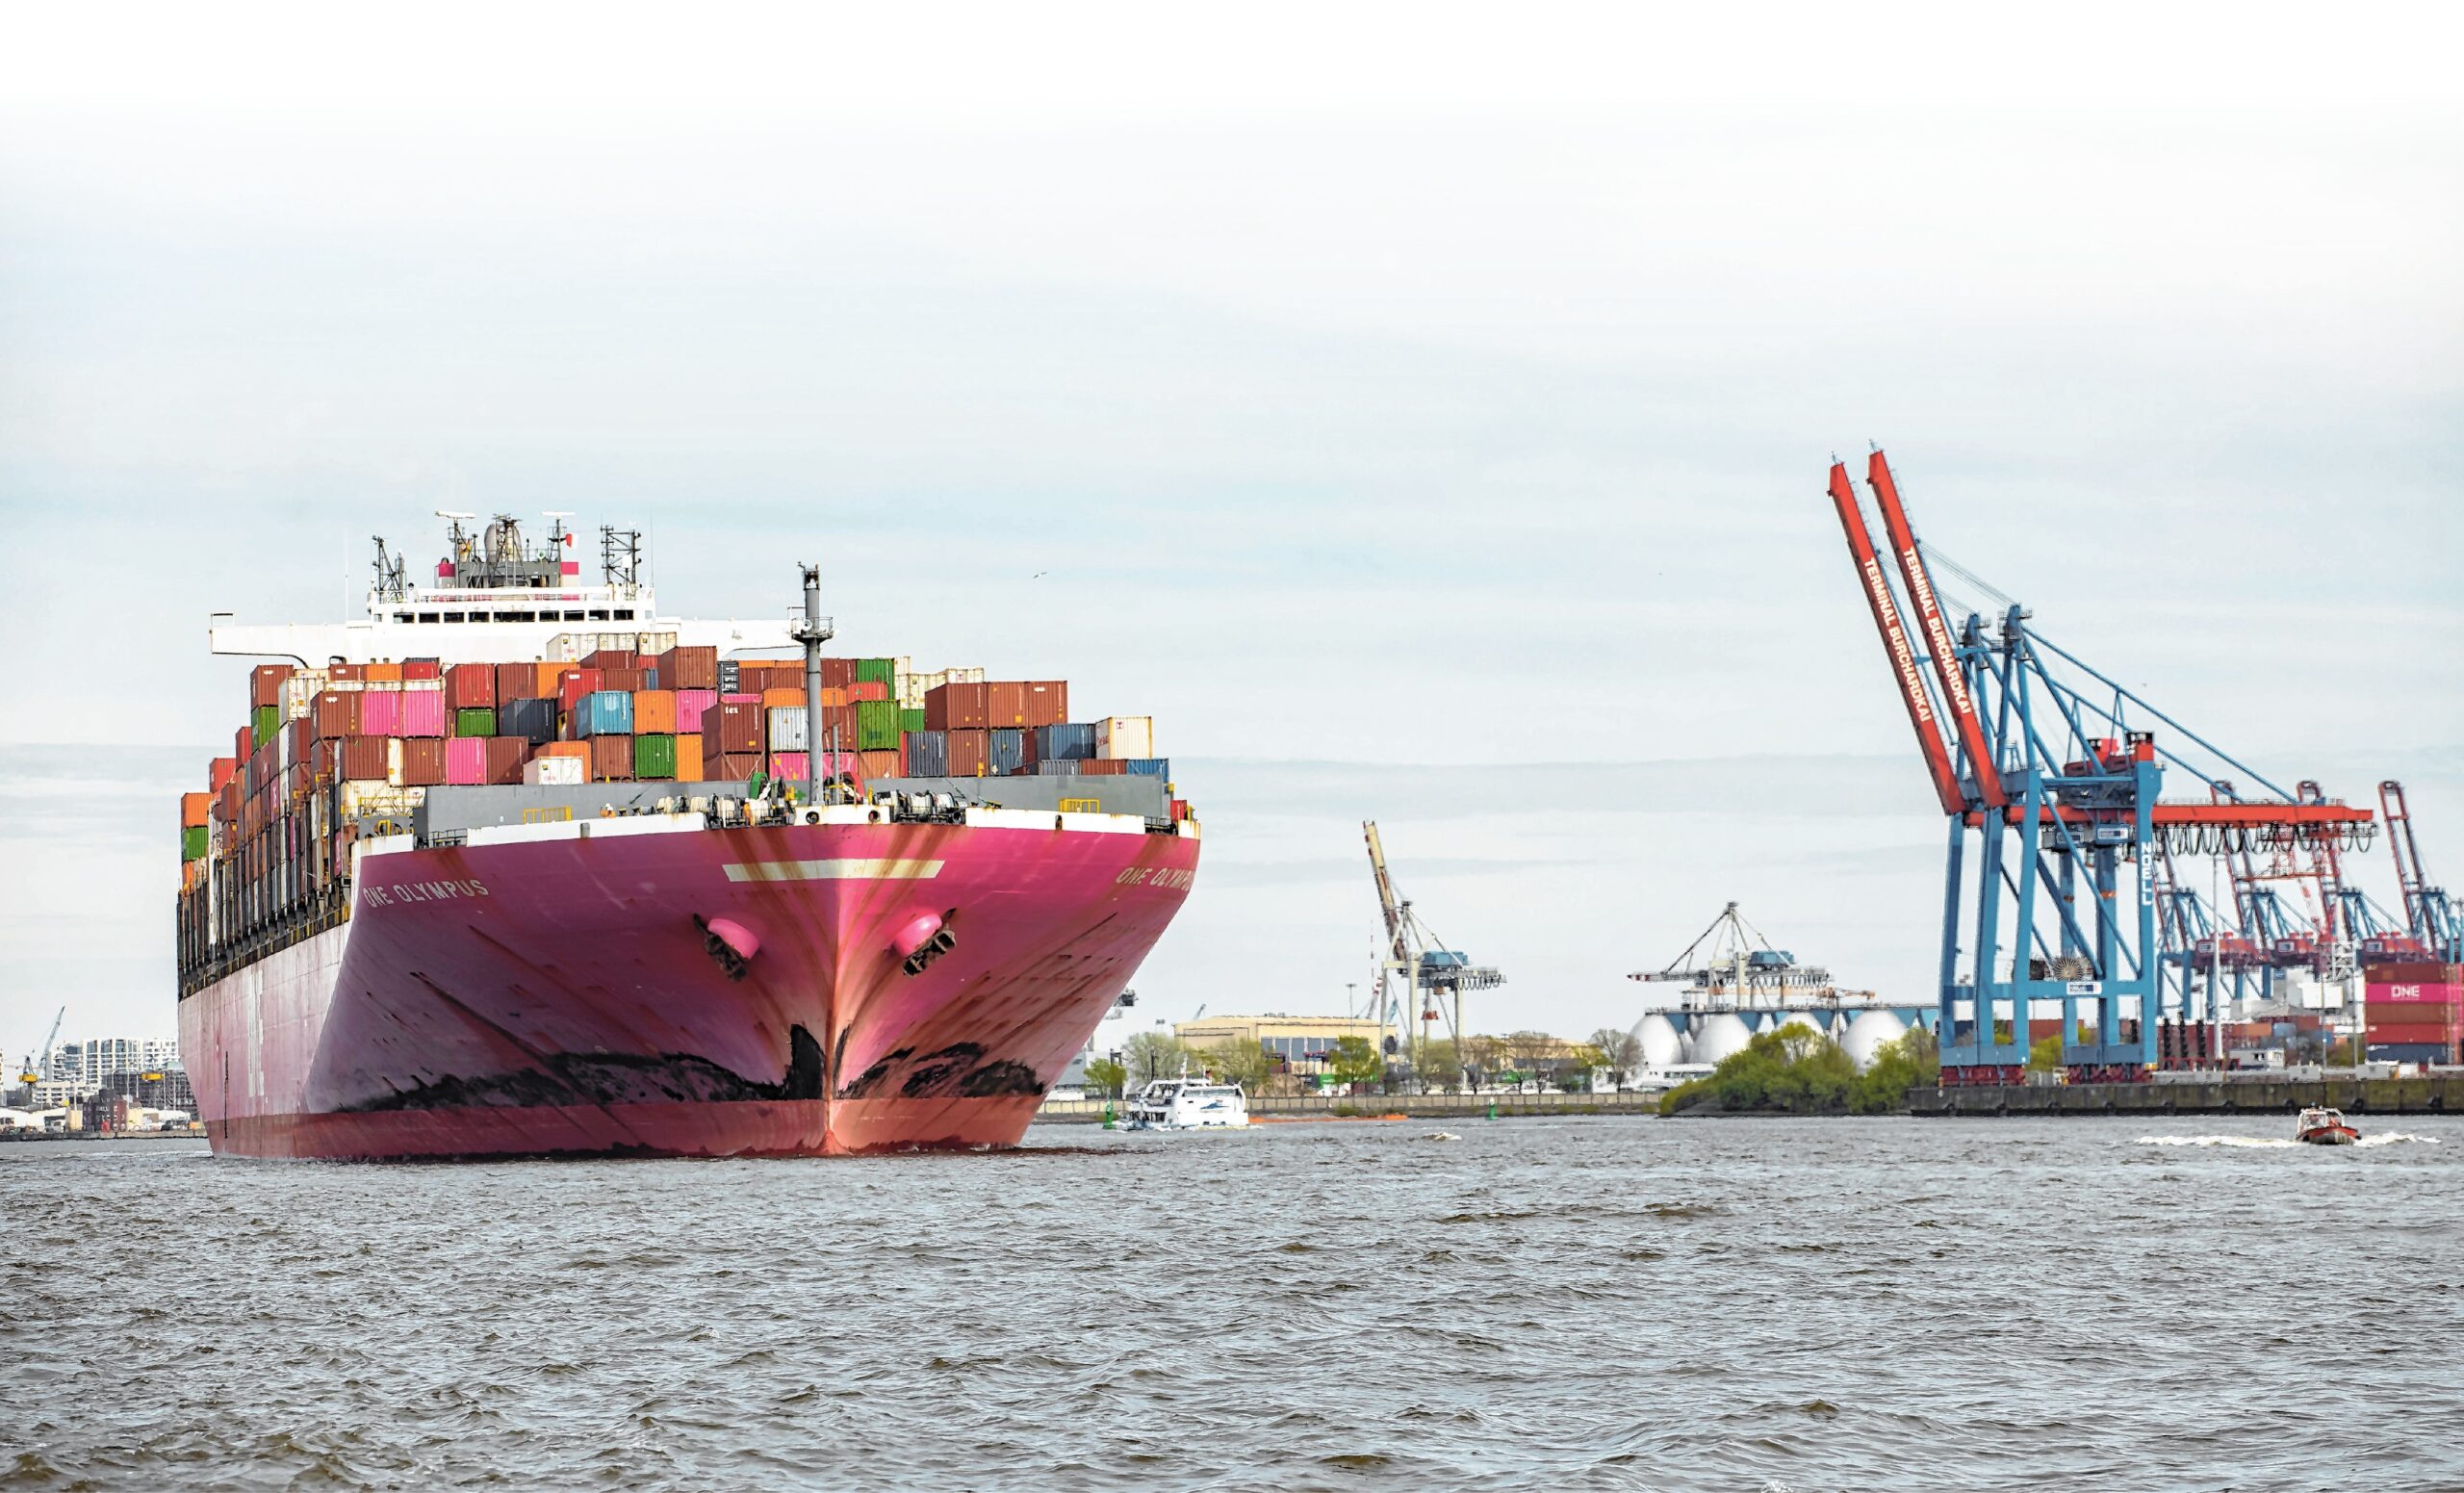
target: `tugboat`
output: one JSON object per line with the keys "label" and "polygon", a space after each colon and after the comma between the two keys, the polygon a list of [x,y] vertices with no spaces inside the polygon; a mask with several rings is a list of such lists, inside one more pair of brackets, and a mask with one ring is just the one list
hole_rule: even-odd
{"label": "tugboat", "polygon": [[1219,1084],[1189,1075],[1185,1062],[1178,1077],[1153,1079],[1124,1105],[1124,1128],[1176,1130],[1247,1127],[1245,1094],[1239,1084]]}
{"label": "tugboat", "polygon": [[2345,1119],[2338,1109],[2315,1106],[2301,1109],[2297,1120],[2297,1141],[2305,1144],[2332,1145],[2348,1145],[2355,1144],[2359,1138],[2358,1133]]}

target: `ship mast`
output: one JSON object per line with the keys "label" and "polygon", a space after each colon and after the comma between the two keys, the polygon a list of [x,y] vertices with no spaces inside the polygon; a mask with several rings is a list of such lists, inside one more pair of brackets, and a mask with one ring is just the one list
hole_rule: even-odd
{"label": "ship mast", "polygon": [[821,705],[821,645],[834,635],[832,621],[819,613],[820,594],[817,564],[800,564],[803,586],[803,615],[790,628],[790,637],[804,647],[808,772],[815,802],[827,802],[823,763],[829,760],[820,753],[820,722],[824,719]]}

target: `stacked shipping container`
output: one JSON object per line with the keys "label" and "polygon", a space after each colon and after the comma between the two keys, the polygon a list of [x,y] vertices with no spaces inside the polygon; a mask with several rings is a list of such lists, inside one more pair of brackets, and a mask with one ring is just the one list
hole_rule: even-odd
{"label": "stacked shipping container", "polygon": [[2458,1044],[2464,1044],[2464,965],[2416,963],[2364,966],[2364,1025],[2367,1055],[2373,1060],[2451,1065],[2464,1059]]}
{"label": "stacked shipping container", "polygon": [[817,761],[827,779],[1141,773],[1169,777],[1145,716],[1070,723],[1065,681],[988,681],[982,668],[913,673],[905,657],[823,659],[819,721],[809,720],[802,660],[720,660],[714,648],[669,647],[646,654],[610,635],[593,650],[560,647],[569,659],[444,666],[430,660],[301,667],[271,663],[251,670],[247,720],[235,735],[233,754],[210,763],[207,790],[182,795],[180,940],[184,982],[246,940],[336,919],[352,839],[364,821],[381,833],[405,824],[426,786],[634,781],[737,782],[760,776],[809,784]]}

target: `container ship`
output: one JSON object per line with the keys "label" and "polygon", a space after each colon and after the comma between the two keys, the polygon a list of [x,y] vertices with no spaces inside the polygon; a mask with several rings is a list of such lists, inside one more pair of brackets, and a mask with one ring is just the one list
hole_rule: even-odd
{"label": "container ship", "polygon": [[1141,716],[1072,722],[1065,681],[989,681],[982,669],[914,670],[905,657],[823,657],[816,571],[805,569],[805,610],[787,620],[711,622],[658,617],[636,533],[601,529],[600,582],[584,582],[563,514],[535,544],[513,518],[450,515],[448,555],[417,582],[381,540],[363,622],[212,627],[213,652],[274,659],[251,670],[249,714],[200,792],[184,794],[177,925],[182,1054],[215,1151],[255,1157],[378,1159],[557,1154],[826,1154],[1012,1145],[1190,893],[1200,830]]}

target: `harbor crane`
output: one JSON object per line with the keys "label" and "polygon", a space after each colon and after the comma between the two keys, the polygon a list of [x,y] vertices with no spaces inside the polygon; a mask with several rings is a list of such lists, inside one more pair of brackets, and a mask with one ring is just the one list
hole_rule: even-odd
{"label": "harbor crane", "polygon": [[[2138,1081],[2180,1051],[2213,1054],[2219,1043],[2217,991],[2169,980],[2159,915],[2160,857],[2365,847],[2375,827],[2371,810],[2291,795],[2037,630],[2032,612],[1916,536],[1883,451],[1871,450],[1865,476],[1890,550],[1887,569],[1844,462],[1832,462],[1828,490],[1947,830],[1937,1023],[1944,1085],[2018,1083],[2028,1056],[2029,1020],[2037,1002],[2060,1005],[2064,1063],[2073,1082]],[[2190,803],[2161,798],[2167,768],[2182,769],[2206,791]],[[1937,570],[1979,595],[1981,604],[1960,608],[1936,589]],[[2092,1009],[2092,1034],[2081,1031],[2081,1008]]]}
{"label": "harbor crane", "polygon": [[19,1082],[29,1085],[41,1081],[55,1048],[57,1037],[64,1017],[64,1004],[57,1013],[38,1055],[30,1055],[27,1070],[20,1073]]}
{"label": "harbor crane", "polygon": [[1398,894],[1375,822],[1364,821],[1363,830],[1387,937],[1378,970],[1379,991],[1376,1005],[1381,1020],[1387,1019],[1407,1001],[1414,1016],[1402,1037],[1416,1076],[1424,1078],[1423,1064],[1430,1024],[1444,1019],[1460,1061],[1463,1036],[1463,991],[1494,990],[1506,982],[1502,972],[1493,967],[1474,965],[1466,955],[1444,946],[1415,914],[1412,903]]}
{"label": "harbor crane", "polygon": [[2464,915],[2451,904],[2445,889],[2431,883],[2425,869],[2401,783],[2391,780],[2379,784],[2381,807],[2402,896],[2406,931],[2417,947],[2403,951],[2419,959],[2446,963],[2464,962]]}
{"label": "harbor crane", "polygon": [[1741,914],[1739,902],[1732,900],[1708,927],[1663,969],[1631,973],[1630,979],[1646,982],[1685,982],[1706,991],[1716,1009],[1754,1010],[1780,1008],[1789,995],[1831,991],[1834,982],[1827,968],[1799,964],[1791,952],[1775,948]]}

